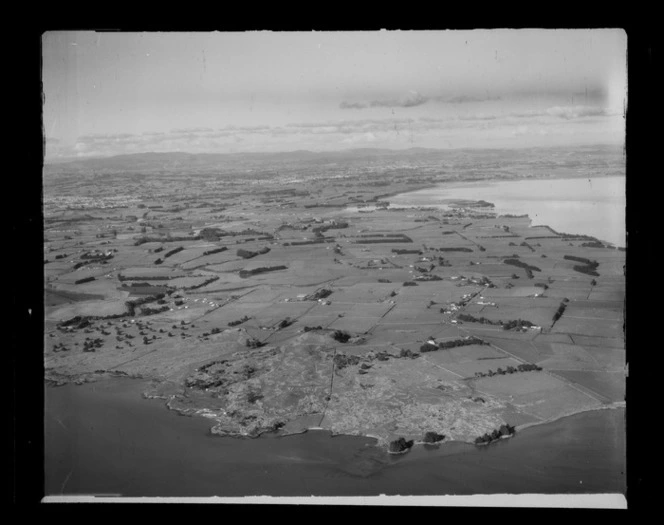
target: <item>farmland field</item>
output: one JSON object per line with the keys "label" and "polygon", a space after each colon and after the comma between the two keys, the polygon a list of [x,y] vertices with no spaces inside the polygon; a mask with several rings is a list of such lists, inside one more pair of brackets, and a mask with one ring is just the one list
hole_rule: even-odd
{"label": "farmland field", "polygon": [[[345,180],[347,195],[330,187],[330,180],[315,168],[297,184],[272,173],[249,190],[235,185],[230,175],[172,173],[170,193],[155,195],[162,175],[146,174],[136,183],[135,198],[124,209],[87,211],[89,217],[75,226],[82,234],[70,239],[45,227],[45,380],[52,385],[93,382],[121,375],[149,381],[148,396],[161,398],[176,413],[205,417],[218,436],[284,436],[314,429],[373,439],[383,452],[399,437],[421,443],[430,431],[446,436],[443,440],[470,443],[506,424],[521,429],[582,411],[625,405],[624,252],[611,246],[587,248],[556,236],[547,227],[529,227],[529,221],[470,206],[368,210],[347,198],[356,193],[369,201],[384,195],[377,178],[390,177],[390,192],[399,193],[430,187],[433,182],[368,172]],[[598,277],[579,273],[568,256],[598,260]],[[72,192],[59,184],[74,179],[67,173],[46,179],[47,194]],[[111,172],[95,192],[119,182],[125,175]],[[46,217],[66,218],[75,212],[64,208],[47,212]],[[111,216],[117,233],[112,236],[103,225]],[[529,268],[504,263],[518,260]],[[198,205],[202,192],[209,203]]]}

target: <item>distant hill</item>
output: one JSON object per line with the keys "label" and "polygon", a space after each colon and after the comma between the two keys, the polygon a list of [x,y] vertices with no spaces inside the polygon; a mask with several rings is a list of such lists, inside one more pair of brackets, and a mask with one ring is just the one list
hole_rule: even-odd
{"label": "distant hill", "polygon": [[206,172],[253,169],[271,170],[291,166],[323,166],[327,164],[390,163],[397,161],[418,164],[418,161],[450,163],[473,161],[480,165],[486,162],[499,162],[506,154],[512,163],[517,158],[524,162],[549,162],[573,164],[586,161],[585,153],[590,153],[596,159],[616,159],[623,155],[622,147],[598,145],[572,148],[526,148],[518,150],[482,149],[456,150],[423,148],[419,147],[399,150],[368,148],[326,152],[316,152],[300,150],[286,152],[238,153],[208,153],[196,154],[181,152],[159,153],[155,152],[119,155],[110,157],[77,159],[64,162],[47,163],[44,168],[44,175],[70,174],[139,173],[154,173],[178,171]]}
{"label": "distant hill", "polygon": [[137,171],[182,168],[201,168],[217,166],[224,167],[236,164],[253,163],[284,163],[306,161],[331,162],[347,159],[353,159],[421,155],[425,153],[437,152],[442,150],[419,148],[414,148],[403,150],[395,150],[371,148],[363,148],[350,150],[327,152],[315,152],[304,150],[283,152],[239,153],[227,153],[219,154],[209,153],[195,154],[180,152],[159,153],[155,152],[119,155],[108,157],[98,157],[45,163],[45,172],[53,172],[90,170]]}

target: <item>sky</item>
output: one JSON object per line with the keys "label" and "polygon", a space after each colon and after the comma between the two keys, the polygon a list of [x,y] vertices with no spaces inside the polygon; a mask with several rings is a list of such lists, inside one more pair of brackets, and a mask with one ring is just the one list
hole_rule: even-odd
{"label": "sky", "polygon": [[43,121],[47,160],[152,152],[216,153],[307,150],[332,151],[356,148],[509,148],[624,143],[627,90],[626,34],[621,29],[566,30],[505,30],[451,31],[132,33],[108,32],[46,32],[42,38]]}

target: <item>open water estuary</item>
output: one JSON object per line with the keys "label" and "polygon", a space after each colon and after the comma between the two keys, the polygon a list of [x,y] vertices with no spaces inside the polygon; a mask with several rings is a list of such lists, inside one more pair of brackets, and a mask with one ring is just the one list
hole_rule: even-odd
{"label": "open water estuary", "polygon": [[296,496],[453,495],[505,493],[625,493],[625,411],[621,409],[586,412],[523,430],[513,438],[482,447],[453,442],[434,447],[415,446],[408,454],[393,456],[372,445],[372,439],[347,436],[332,436],[324,431],[310,431],[304,434],[282,437],[267,434],[256,439],[217,437],[209,433],[211,422],[203,418],[182,416],[165,408],[163,400],[147,400],[141,397],[146,381],[127,379],[110,379],[94,383],[45,388],[45,486],[47,495],[109,494],[127,496],[201,497],[218,496]]}
{"label": "open water estuary", "polygon": [[532,219],[532,225],[547,225],[559,232],[590,235],[622,247],[626,246],[625,219],[626,193],[626,176],[609,176],[605,177],[519,180],[513,181],[487,181],[467,183],[451,183],[432,188],[406,193],[389,198],[392,207],[409,206],[442,206],[447,199],[483,200],[495,204],[494,211],[500,214],[527,215]]}

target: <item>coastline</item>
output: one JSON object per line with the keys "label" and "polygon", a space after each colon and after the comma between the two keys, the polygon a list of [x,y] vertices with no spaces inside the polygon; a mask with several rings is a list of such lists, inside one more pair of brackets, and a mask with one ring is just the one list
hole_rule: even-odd
{"label": "coastline", "polygon": [[[278,438],[306,434],[310,431],[321,431],[329,434],[331,438],[338,437],[344,437],[370,439],[375,441],[371,446],[381,449],[392,455],[403,455],[416,445],[421,447],[432,446],[437,448],[450,444],[462,444],[475,447],[489,445],[493,443],[476,444],[472,441],[445,438],[439,442],[431,443],[415,440],[412,447],[406,450],[398,452],[390,452],[386,449],[390,443],[376,435],[357,433],[338,433],[322,427],[311,427],[285,432],[278,430],[266,429],[254,435],[237,433],[211,433],[214,423],[207,429],[210,435],[221,438],[250,439],[257,439],[264,435],[270,434]],[[575,411],[570,411],[546,420],[517,425],[515,434],[501,438],[511,438],[528,429],[554,423],[564,419],[584,413],[606,410],[626,409],[626,402],[622,401],[596,407],[583,408]],[[215,420],[214,416],[209,414],[208,408],[188,408],[184,409],[170,406],[169,402],[174,395],[162,395],[150,394],[141,387],[140,399],[145,400],[161,400],[168,411],[172,411],[181,416],[196,417],[207,420],[211,423]],[[128,379],[147,383],[157,378],[137,377],[115,374],[83,381],[74,380],[64,383],[55,384],[45,381],[46,386],[52,388],[68,385],[76,387],[83,386],[84,384],[122,379]]]}
{"label": "coastline", "polygon": [[[466,181],[458,181],[440,182],[425,189],[429,190],[450,191],[479,188],[490,188],[502,183],[557,181],[575,181],[587,179],[627,179],[625,174],[618,175],[612,174],[610,175],[593,175],[589,177],[582,176],[572,177],[568,175],[541,177],[528,177]],[[603,239],[601,235],[591,234],[581,231],[568,234],[564,231],[558,232],[548,224],[535,223],[531,213],[523,209],[521,213],[527,215],[530,222],[530,227],[546,227],[560,236],[570,236],[575,235],[580,237],[584,236],[591,237],[615,248],[626,249],[626,231],[622,242]],[[403,204],[399,203],[391,203],[387,209],[411,209],[415,210],[440,209],[448,206],[444,203]],[[407,197],[415,195],[415,200],[424,190],[414,190],[397,194],[391,197]],[[515,212],[507,210],[499,211],[501,203],[492,202],[495,206],[490,210],[498,216]],[[442,201],[471,198],[466,196],[456,197],[451,196],[441,197]],[[473,198],[491,201],[491,197],[481,195]],[[558,231],[567,229],[557,226]],[[609,201],[604,205],[610,205]],[[621,227],[624,231],[625,226]]]}
{"label": "coastline", "polygon": [[443,187],[462,188],[466,187],[471,188],[481,185],[494,185],[498,183],[505,182],[538,181],[557,180],[577,180],[590,178],[595,179],[622,177],[626,175],[604,174],[594,174],[589,177],[585,175],[571,176],[567,174],[554,174],[545,176],[537,176],[507,177],[498,179],[466,180],[458,180],[442,181],[431,184],[426,187],[411,191],[394,193],[388,196],[392,197],[399,196],[421,191]]}
{"label": "coastline", "polygon": [[575,411],[571,411],[549,419],[538,422],[525,423],[516,427],[516,431],[522,431],[529,428],[548,424],[556,422],[565,418],[588,412],[591,412],[605,410],[609,410],[626,409],[626,401],[620,401],[596,407],[583,408]]}
{"label": "coastline", "polygon": [[[201,418],[186,419],[167,413],[159,403],[138,402],[140,385],[108,381],[109,386],[98,388],[92,385],[79,389],[68,387],[49,403],[47,438],[51,444],[47,450],[50,470],[46,492],[53,495],[65,493],[114,493],[139,496],[232,495],[269,494],[274,496],[293,495],[326,495],[330,492],[348,490],[357,495],[381,493],[393,494],[441,494],[496,492],[523,493],[537,487],[536,493],[623,491],[619,476],[625,462],[621,460],[623,443],[612,438],[614,429],[620,435],[624,420],[620,412],[569,418],[553,425],[516,434],[517,441],[496,442],[494,447],[482,447],[451,441],[432,446],[413,447],[408,454],[391,455],[367,439],[313,430],[306,435],[282,436],[266,435],[261,439],[215,439],[207,433],[211,423]],[[163,472],[185,467],[190,478],[185,495],[178,477],[172,485],[164,479]],[[81,432],[87,444],[81,456],[67,444],[73,432]],[[124,420],[130,425],[123,441],[115,445],[116,428],[122,426]],[[77,456],[85,460],[70,478],[69,473]],[[166,459],[165,471],[151,469],[161,458]],[[91,460],[99,453],[105,458],[97,467]],[[592,452],[603,436],[607,436],[599,453]],[[104,415],[105,399],[110,403],[110,419]],[[607,465],[611,468],[611,478],[605,478]],[[123,484],[123,476],[130,474],[132,479]],[[270,484],[277,484],[276,493],[271,493]],[[301,479],[310,480],[305,487]],[[257,487],[257,475],[262,481]]]}
{"label": "coastline", "polygon": [[[109,379],[118,378],[129,378],[148,381],[163,381],[163,378],[127,374],[121,371],[107,370],[97,370],[95,371],[67,376],[48,371],[45,378],[46,384],[53,387],[71,383],[77,385]],[[585,178],[564,176],[558,177],[518,177],[495,180],[456,181],[444,182],[433,184],[403,193],[396,193],[381,195],[381,199],[439,188],[471,187],[491,185],[502,182],[550,180],[575,180]],[[386,447],[389,443],[383,438],[362,433],[346,434],[338,433],[319,427],[311,427],[290,431],[286,433],[271,429],[261,430],[254,434],[231,433],[225,434],[219,433],[220,437],[242,437],[254,439],[264,434],[274,433],[281,437],[306,433],[310,430],[322,430],[330,433],[331,437],[338,436],[358,437],[376,440],[375,447]],[[528,428],[551,423],[577,414],[599,410],[626,408],[626,403],[622,401],[601,406],[569,411],[549,419],[516,426],[517,431],[521,432]],[[168,410],[172,410],[181,415],[203,417],[209,420],[215,420],[214,413],[205,408],[179,408],[171,406],[170,402],[174,395],[149,395],[144,391],[142,397],[149,399],[163,399]],[[477,446],[473,441],[445,440],[437,445],[457,442]],[[553,233],[562,236],[567,234],[557,232],[548,225],[539,225],[548,229]],[[594,176],[594,178],[600,178],[619,177],[615,175]],[[426,443],[417,441],[413,444],[422,445]],[[409,449],[395,454],[405,454]],[[411,206],[415,209],[427,206]],[[532,219],[528,216],[529,220],[532,226]]]}

